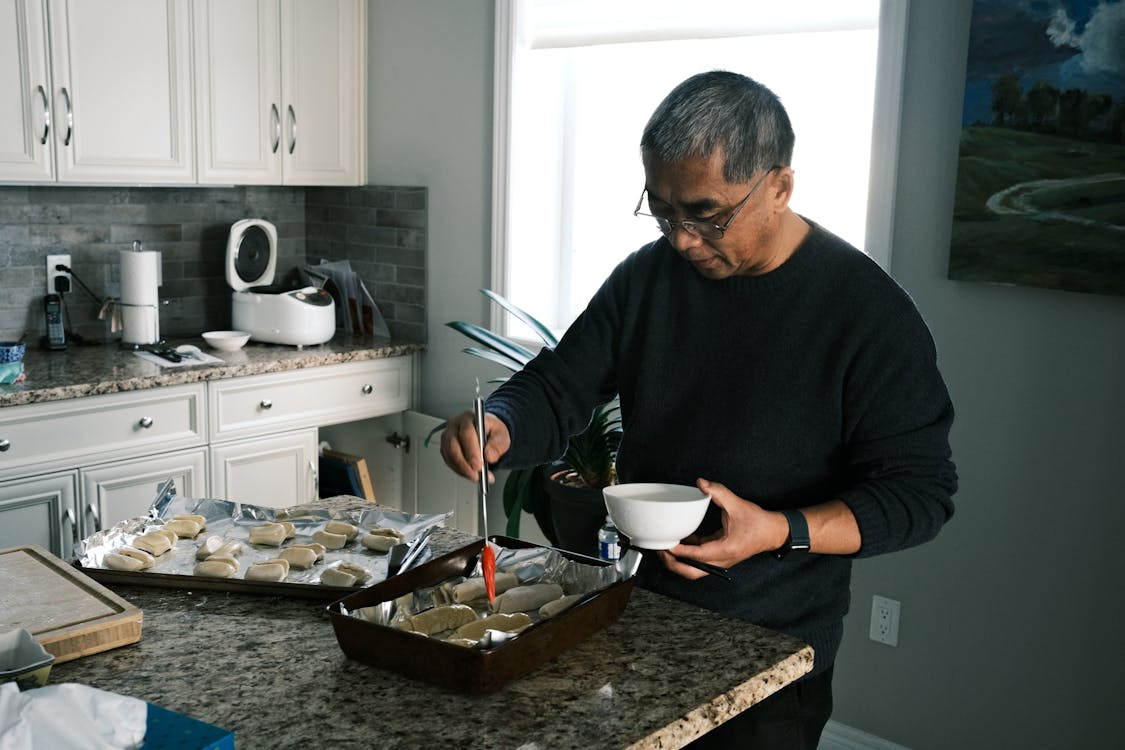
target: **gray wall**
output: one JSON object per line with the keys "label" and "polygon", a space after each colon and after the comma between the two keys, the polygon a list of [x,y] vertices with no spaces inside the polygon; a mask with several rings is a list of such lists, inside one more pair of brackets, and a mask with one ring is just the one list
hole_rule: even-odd
{"label": "gray wall", "polygon": [[[1125,524],[1125,345],[1125,299],[1055,291],[954,282],[945,279],[971,0],[913,0],[910,24],[892,272],[914,296],[931,326],[958,414],[952,438],[961,478],[957,515],[934,543],[856,565],[853,604],[837,669],[835,720],[912,748],[1053,748],[1122,746],[1124,733],[1117,704],[1125,691],[1125,652],[1121,632],[1125,570],[1118,554],[1119,531]],[[463,408],[480,365],[459,351],[464,342],[442,325],[453,318],[487,320],[476,289],[488,283],[492,36],[491,0],[431,0],[425,3],[372,0],[371,19],[373,100],[384,104],[371,114],[371,179],[430,186],[432,199],[428,300],[429,346],[423,361],[423,409],[441,415]],[[871,596],[876,592],[902,601],[900,645],[893,649],[867,640]]]}

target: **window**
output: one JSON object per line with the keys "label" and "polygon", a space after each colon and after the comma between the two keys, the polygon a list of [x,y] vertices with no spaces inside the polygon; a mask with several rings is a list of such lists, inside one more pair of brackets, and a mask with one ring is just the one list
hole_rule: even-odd
{"label": "window", "polygon": [[[561,334],[622,258],[659,235],[652,221],[630,215],[645,182],[637,145],[647,117],[672,87],[694,73],[720,68],[744,73],[770,87],[785,103],[797,135],[793,164],[798,179],[791,206],[888,265],[906,0],[793,0],[787,3],[752,3],[735,0],[698,0],[690,4],[665,0],[497,0],[492,286]],[[512,320],[492,324],[516,337],[526,333]]]}

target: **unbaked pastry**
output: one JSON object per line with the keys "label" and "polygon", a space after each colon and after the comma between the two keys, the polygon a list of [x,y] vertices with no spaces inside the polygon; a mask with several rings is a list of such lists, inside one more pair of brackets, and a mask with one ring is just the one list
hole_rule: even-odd
{"label": "unbaked pastry", "polygon": [[248,580],[269,581],[278,582],[284,580],[288,574],[289,568],[289,562],[283,558],[278,558],[254,563],[249,567],[243,577]]}
{"label": "unbaked pastry", "polygon": [[104,564],[111,569],[127,571],[138,571],[150,567],[155,561],[154,557],[147,552],[131,547],[121,547],[105,555]]}
{"label": "unbaked pastry", "polygon": [[213,553],[212,557],[225,557],[233,559],[238,557],[241,554],[243,547],[242,543],[236,540],[231,540],[226,542]]}
{"label": "unbaked pastry", "polygon": [[403,539],[402,535],[392,529],[380,529],[367,532],[361,539],[361,544],[368,549],[377,552],[386,553],[393,547],[398,544],[402,543]]}
{"label": "unbaked pastry", "polygon": [[206,529],[206,519],[203,515],[197,514],[177,514],[172,516],[172,520],[191,520],[198,524],[201,530]]}
{"label": "unbaked pastry", "polygon": [[508,614],[498,613],[470,622],[460,627],[454,632],[452,637],[478,640],[483,637],[486,630],[498,630],[514,634],[520,632],[532,624],[530,616],[524,612],[517,612]]}
{"label": "unbaked pastry", "polygon": [[230,578],[236,574],[239,568],[238,562],[231,558],[215,557],[211,557],[194,565],[194,574],[198,576],[226,578]]}
{"label": "unbaked pastry", "polygon": [[259,526],[251,528],[249,532],[249,540],[252,544],[256,544],[274,546],[280,546],[286,538],[286,528],[280,523],[267,522]]}
{"label": "unbaked pastry", "polygon": [[407,631],[430,635],[448,630],[454,630],[478,619],[476,613],[470,606],[459,604],[443,606],[434,607],[412,616],[405,617],[395,622],[394,627]]}
{"label": "unbaked pastry", "polygon": [[296,533],[296,529],[295,525],[291,522],[287,521],[281,521],[277,523],[280,523],[285,529],[285,539],[290,539],[294,537]]}
{"label": "unbaked pastry", "polygon": [[300,546],[293,546],[281,550],[278,554],[279,558],[288,561],[292,568],[303,570],[310,568],[315,564],[318,558],[315,550],[308,547]]}
{"label": "unbaked pastry", "polygon": [[341,549],[346,545],[348,540],[346,535],[323,530],[318,530],[312,534],[313,541],[322,545],[327,549],[332,550]]}
{"label": "unbaked pastry", "polygon": [[159,556],[169,551],[173,545],[166,534],[154,531],[137,536],[132,543],[135,548],[140,549],[154,556]]}
{"label": "unbaked pastry", "polygon": [[323,571],[320,576],[320,583],[324,585],[342,587],[351,587],[355,585],[356,581],[356,576],[348,572],[335,567],[331,567]]}
{"label": "unbaked pastry", "polygon": [[[462,603],[484,598],[487,594],[484,577],[473,577],[451,587],[451,595],[454,602]],[[511,572],[497,571],[495,578],[495,593],[500,594],[519,585],[519,578]]]}
{"label": "unbaked pastry", "polygon": [[197,560],[202,560],[216,553],[224,544],[223,538],[218,535],[209,535],[198,545],[195,555]]}
{"label": "unbaked pastry", "polygon": [[586,594],[579,594],[567,595],[542,605],[539,609],[540,618],[547,619],[556,615],[568,609],[578,601],[587,595]]}
{"label": "unbaked pastry", "polygon": [[499,613],[528,612],[535,610],[547,603],[560,598],[565,594],[560,585],[552,583],[539,583],[515,587],[498,596],[492,604],[492,611]]}
{"label": "unbaked pastry", "polygon": [[358,534],[359,529],[354,525],[343,521],[333,520],[326,523],[324,530],[331,533],[344,535],[348,541],[353,540]]}
{"label": "unbaked pastry", "polygon": [[306,548],[312,550],[316,555],[316,560],[318,561],[323,560],[326,550],[326,546],[315,542],[310,543],[300,544],[294,544],[290,545],[289,549],[297,549]]}
{"label": "unbaked pastry", "polygon": [[202,528],[199,523],[191,519],[179,518],[175,518],[166,522],[162,528],[165,530],[174,532],[179,538],[189,538],[194,539],[201,532]]}

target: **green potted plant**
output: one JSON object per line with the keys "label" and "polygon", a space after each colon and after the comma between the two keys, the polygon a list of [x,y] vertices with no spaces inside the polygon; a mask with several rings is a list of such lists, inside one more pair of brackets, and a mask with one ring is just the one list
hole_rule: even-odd
{"label": "green potted plant", "polygon": [[[615,400],[594,408],[589,425],[582,432],[571,437],[566,451],[559,461],[529,468],[509,470],[503,489],[503,504],[507,520],[506,535],[518,538],[521,512],[531,513],[552,545],[591,555],[596,549],[596,533],[605,517],[605,507],[600,489],[615,482],[615,461],[622,434],[619,406]],[[520,370],[535,356],[534,352],[515,341],[472,323],[454,321],[446,324],[478,344],[464,349],[465,353],[493,362],[512,372]],[[529,326],[547,347],[555,347],[559,341],[546,326],[505,298],[487,289],[480,292]],[[503,382],[507,378],[497,378],[489,382]]]}

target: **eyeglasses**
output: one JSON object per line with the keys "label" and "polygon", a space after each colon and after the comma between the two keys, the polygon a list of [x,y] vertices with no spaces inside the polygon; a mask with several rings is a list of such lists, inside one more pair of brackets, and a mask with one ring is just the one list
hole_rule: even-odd
{"label": "eyeglasses", "polygon": [[690,235],[697,236],[707,240],[721,239],[732,223],[755,192],[769,174],[781,166],[775,165],[769,168],[753,186],[748,193],[737,205],[728,219],[721,225],[712,222],[691,220],[677,221],[640,211],[647,188],[643,189],[633,214],[635,216],[643,216],[655,219],[660,230],[665,236],[669,236],[678,226]]}

